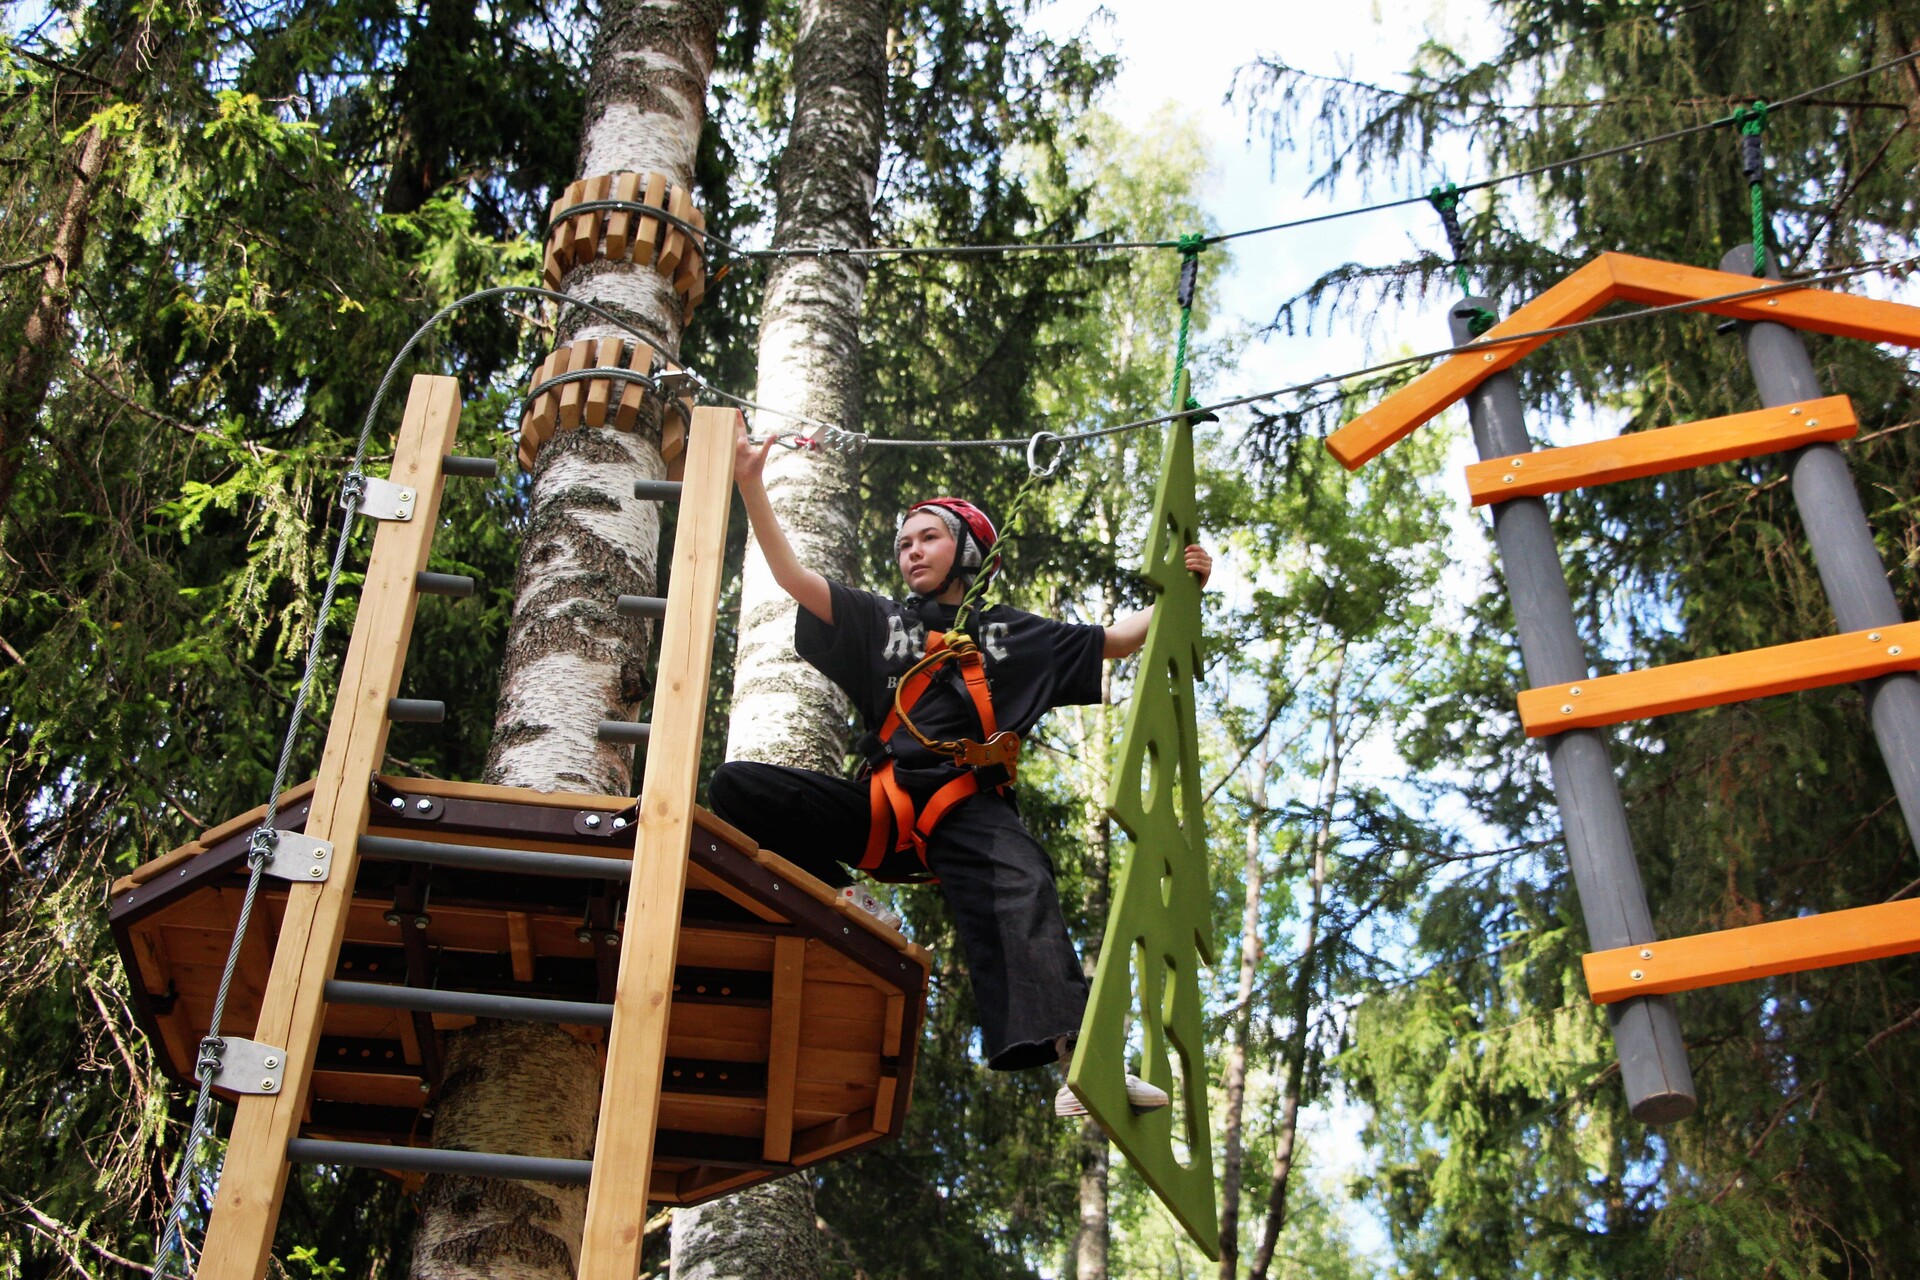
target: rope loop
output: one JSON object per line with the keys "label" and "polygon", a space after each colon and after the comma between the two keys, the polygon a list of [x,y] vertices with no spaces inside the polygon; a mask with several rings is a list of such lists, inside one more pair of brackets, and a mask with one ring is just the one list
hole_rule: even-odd
{"label": "rope loop", "polygon": [[[1056,473],[1066,452],[1066,444],[1058,434],[1043,430],[1035,433],[1029,440],[1026,453],[1030,476],[1038,478],[1049,478]],[[1050,461],[1043,465],[1039,459],[1039,454],[1045,442],[1052,442],[1056,447]]]}

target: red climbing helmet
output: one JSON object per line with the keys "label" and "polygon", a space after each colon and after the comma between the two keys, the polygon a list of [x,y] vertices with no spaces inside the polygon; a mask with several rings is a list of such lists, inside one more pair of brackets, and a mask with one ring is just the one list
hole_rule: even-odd
{"label": "red climbing helmet", "polygon": [[939,496],[915,503],[903,513],[896,531],[896,541],[907,520],[924,511],[931,511],[940,516],[958,545],[955,560],[947,579],[932,594],[936,594],[957,576],[978,571],[984,566],[990,574],[998,565],[992,555],[997,539],[997,532],[985,512],[966,500],[948,496]]}

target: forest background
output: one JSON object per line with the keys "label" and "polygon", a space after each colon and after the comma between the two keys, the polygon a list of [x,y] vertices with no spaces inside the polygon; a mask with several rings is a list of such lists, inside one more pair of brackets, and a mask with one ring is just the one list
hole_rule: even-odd
{"label": "forest background", "polygon": [[[0,186],[0,890],[0,1275],[129,1274],[150,1260],[186,1113],[135,1027],[101,904],[107,879],[264,799],[326,563],[338,475],[379,373],[416,323],[469,289],[534,280],[547,203],[575,169],[596,25],[620,7],[293,2],[248,7],[73,4],[9,12]],[[1207,767],[1219,955],[1211,990],[1216,1158],[1226,1192],[1230,1276],[1910,1276],[1920,1272],[1913,1058],[1920,970],[1896,960],[1682,997],[1702,1102],[1696,1118],[1653,1132],[1624,1115],[1607,1034],[1577,971],[1585,942],[1538,761],[1511,714],[1520,667],[1490,554],[1457,500],[1457,423],[1429,430],[1355,477],[1332,465],[1317,439],[1405,371],[1233,411],[1205,438],[1205,510],[1228,564],[1210,600]],[[1272,144],[1337,206],[1526,166],[1705,121],[1913,50],[1920,5],[1832,3],[1569,4],[1504,0],[1412,47],[1397,75],[1358,74],[1331,50],[1244,51],[1222,93],[1262,160]],[[1155,238],[1224,228],[1192,121],[1096,109],[1117,68],[1100,33],[989,0],[891,6],[878,243]],[[1213,1275],[1105,1146],[1047,1113],[1053,1080],[984,1074],[944,911],[931,894],[898,894],[912,933],[940,956],[910,1131],[897,1145],[817,1173],[822,1275]],[[1614,739],[1644,874],[1663,935],[1904,897],[1920,875],[1854,689],[1838,689],[1634,725]],[[1177,258],[1164,253],[877,261],[866,284],[860,417],[873,432],[939,440],[1113,424],[1165,403]],[[1752,648],[1833,630],[1776,465],[1763,460],[1566,497],[1554,510],[1596,671]],[[469,450],[502,457],[499,485],[453,490],[440,567],[482,577],[481,601],[424,604],[409,671],[451,704],[444,730],[397,730],[391,768],[472,778],[486,755],[528,492],[507,459],[527,367],[552,343],[552,315],[517,303],[461,311],[414,365],[463,379]],[[1282,280],[1252,324],[1206,327],[1194,361],[1200,395],[1253,390],[1236,370],[1275,368],[1274,386],[1361,362],[1304,355],[1431,349],[1457,284],[1431,212],[1413,205],[1386,232],[1238,242],[1202,255],[1202,326],[1224,279]],[[1606,248],[1712,265],[1750,226],[1733,137],[1723,129],[1470,196],[1463,212],[1471,282],[1510,308]],[[1911,255],[1920,81],[1910,64],[1770,118],[1766,142],[1773,234],[1788,272]],[[1693,315],[1640,321],[1557,342],[1522,369],[1536,436],[1555,443],[1753,407],[1739,345]],[[1095,621],[1143,602],[1135,564],[1160,438],[1147,431],[1076,449],[1009,563],[1013,602]],[[702,205],[720,235],[765,244],[788,113],[796,8],[769,2],[726,11],[697,170]],[[1907,353],[1815,339],[1820,375],[1862,415],[1849,456],[1906,616],[1920,608],[1914,373]],[[1025,810],[1054,852],[1073,924],[1090,947],[1124,842],[1098,810],[1129,679],[1118,673],[1109,705],[1056,714],[1037,742]],[[291,1275],[407,1275],[414,1208],[376,1175],[298,1176],[276,1253]],[[896,492],[960,491],[1003,509],[1019,476],[1007,457],[931,449],[867,454],[859,474],[862,544],[885,546]],[[723,388],[750,389],[760,276],[743,263],[696,315],[681,357]],[[1248,267],[1299,257],[1301,279]],[[723,679],[710,753],[726,739]]]}

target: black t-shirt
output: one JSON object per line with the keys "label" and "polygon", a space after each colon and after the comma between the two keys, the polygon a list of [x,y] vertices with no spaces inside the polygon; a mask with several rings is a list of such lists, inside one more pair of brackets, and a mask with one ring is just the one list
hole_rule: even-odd
{"label": "black t-shirt", "polygon": [[[949,630],[956,607],[926,602],[910,605],[829,581],[834,622],[828,625],[804,607],[797,609],[795,643],[798,654],[848,693],[869,732],[876,732],[892,708],[896,682],[924,654],[928,629]],[[1049,620],[1002,604],[970,614],[967,630],[980,647],[998,729],[1026,734],[1051,707],[1099,702],[1104,628]],[[924,734],[938,739],[982,738],[980,721],[956,663],[945,663],[909,714]],[[891,740],[898,780],[914,792],[939,786],[960,772],[942,757],[927,750],[902,727]]]}

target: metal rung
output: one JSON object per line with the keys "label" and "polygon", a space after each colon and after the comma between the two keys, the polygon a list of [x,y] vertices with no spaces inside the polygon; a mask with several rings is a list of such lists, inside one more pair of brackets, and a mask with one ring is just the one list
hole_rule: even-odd
{"label": "metal rung", "polygon": [[638,499],[653,501],[678,501],[681,495],[682,483],[677,481],[649,480],[637,480],[634,485],[634,496]]}
{"label": "metal rung", "polygon": [[476,587],[475,579],[471,576],[422,571],[416,574],[416,589],[419,593],[458,598],[468,598],[474,594]]}
{"label": "metal rung", "polygon": [[601,721],[596,735],[600,741],[626,745],[645,745],[650,739],[650,724],[620,721]]}
{"label": "metal rung", "polygon": [[388,702],[388,718],[395,723],[411,723],[438,724],[445,721],[446,707],[444,701],[423,699],[391,698]]}
{"label": "metal rung", "polygon": [[369,834],[359,838],[358,849],[365,857],[439,866],[574,879],[631,880],[632,866],[630,859],[522,851],[483,846],[459,845]]}
{"label": "metal rung", "polygon": [[496,459],[489,457],[479,457],[456,455],[448,455],[443,458],[443,475],[450,476],[481,478],[496,478],[498,474],[498,464]]}
{"label": "metal rung", "polygon": [[667,602],[665,598],[648,596],[630,595],[619,595],[616,601],[617,612],[623,616],[658,619],[665,617]]}
{"label": "metal rung", "polygon": [[287,1158],[294,1163],[362,1167],[410,1172],[454,1174],[579,1185],[591,1183],[593,1162],[588,1160],[522,1156],[505,1154],[293,1138],[287,1144]]}
{"label": "metal rung", "polygon": [[556,1000],[335,980],[326,981],[323,995],[329,1003],[366,1006],[429,1013],[441,1013],[587,1026],[611,1026],[614,1005],[607,1003]]}

